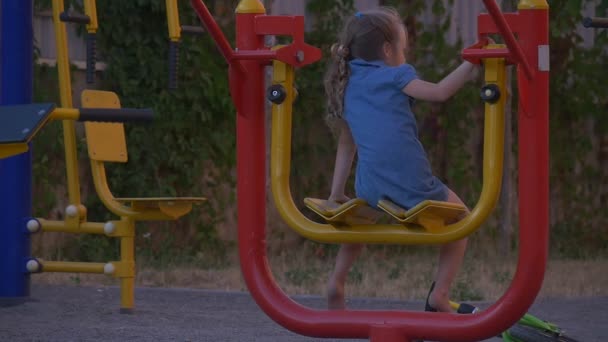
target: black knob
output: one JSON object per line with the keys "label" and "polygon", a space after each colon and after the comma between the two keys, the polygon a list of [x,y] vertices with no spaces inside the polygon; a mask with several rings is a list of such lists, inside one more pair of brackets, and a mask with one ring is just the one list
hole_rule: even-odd
{"label": "black knob", "polygon": [[267,96],[268,100],[275,104],[282,104],[286,98],[287,94],[285,89],[282,85],[278,84],[277,84],[270,86],[267,91]]}
{"label": "black knob", "polygon": [[493,103],[491,104],[498,102],[501,96],[500,88],[495,84],[489,84],[482,87],[481,92],[481,98],[484,102]]}

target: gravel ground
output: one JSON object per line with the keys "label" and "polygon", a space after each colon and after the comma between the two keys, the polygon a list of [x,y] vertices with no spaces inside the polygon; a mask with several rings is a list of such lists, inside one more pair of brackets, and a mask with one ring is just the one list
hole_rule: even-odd
{"label": "gravel ground", "polygon": [[[0,341],[269,341],[302,342],[320,340],[301,336],[290,332],[275,323],[260,310],[247,293],[181,289],[137,288],[136,293],[136,311],[134,315],[122,315],[118,313],[119,299],[119,288],[113,287],[34,286],[29,301],[19,305],[11,305],[6,300],[0,303]],[[544,319],[556,323],[567,330],[568,335],[575,337],[580,341],[608,341],[608,298],[583,298],[579,299],[555,299],[538,301],[529,312]],[[352,308],[379,309],[396,309],[401,308],[417,310],[422,309],[422,302],[404,302],[393,300],[367,299],[352,299],[348,306]],[[307,306],[319,308],[323,306],[323,299],[315,296],[298,296],[293,299]],[[499,338],[487,341],[500,342]],[[324,341],[346,341],[325,339]]]}

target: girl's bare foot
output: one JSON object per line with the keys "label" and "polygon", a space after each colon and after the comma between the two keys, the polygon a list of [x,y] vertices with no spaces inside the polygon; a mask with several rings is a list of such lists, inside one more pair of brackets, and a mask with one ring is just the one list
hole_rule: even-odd
{"label": "girl's bare foot", "polygon": [[449,302],[448,292],[439,291],[435,288],[431,293],[428,299],[428,302],[431,307],[440,312],[453,312]]}

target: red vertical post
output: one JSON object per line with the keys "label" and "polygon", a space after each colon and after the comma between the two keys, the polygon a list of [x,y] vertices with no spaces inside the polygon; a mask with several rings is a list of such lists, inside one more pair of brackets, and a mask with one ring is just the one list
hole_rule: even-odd
{"label": "red vertical post", "polygon": [[549,200],[549,174],[548,170],[549,160],[549,6],[545,0],[528,1],[520,1],[519,10],[520,19],[518,29],[521,47],[533,71],[533,77],[528,78],[522,67],[518,68],[519,92],[519,134],[519,181],[520,259],[511,290],[519,295],[518,300],[532,304],[541,287],[548,257]]}
{"label": "red vertical post", "polygon": [[[266,257],[265,235],[266,187],[264,65],[268,63],[259,57],[265,52],[262,35],[273,33],[256,31],[256,16],[265,14],[265,9],[259,0],[241,0],[237,10],[237,52],[224,51],[230,65],[231,94],[237,109],[237,192],[239,249],[242,272],[253,297],[263,310],[275,321],[297,333],[317,337],[362,338],[368,337],[373,341],[407,341],[413,337],[450,341],[477,340],[488,337],[517,321],[533,303],[541,285],[546,265],[548,245],[548,22],[548,6],[545,0],[521,0],[519,8],[518,22],[517,29],[522,52],[532,69],[531,73],[519,69],[520,91],[519,150],[520,176],[520,258],[516,275],[509,290],[495,305],[476,315],[459,315],[385,311],[330,311],[309,309],[294,302],[279,289],[271,274]],[[191,0],[200,17],[209,26],[213,18],[199,0]],[[279,60],[293,60],[293,50],[285,50],[284,55],[276,54]],[[221,42],[223,36],[215,33],[214,37],[220,46],[229,47]],[[278,32],[285,32],[285,28],[277,28]]]}
{"label": "red vertical post", "polygon": [[[255,279],[267,284],[269,272],[265,269],[267,265],[259,265],[266,260],[265,234],[266,192],[265,112],[264,69],[265,62],[253,60],[232,61],[230,68],[230,81],[233,100],[237,109],[237,193],[239,254],[242,272],[250,290],[260,306],[265,305],[257,299],[269,297],[264,291],[265,287],[248,284]],[[265,14],[265,10],[258,1],[242,1],[236,11],[236,43],[237,51],[260,51],[264,46],[264,38],[255,31],[255,16]]]}

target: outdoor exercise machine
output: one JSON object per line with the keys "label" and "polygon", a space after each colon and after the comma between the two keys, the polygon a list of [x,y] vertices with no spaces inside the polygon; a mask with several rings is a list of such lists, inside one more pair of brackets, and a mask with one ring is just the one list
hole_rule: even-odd
{"label": "outdoor exercise machine", "polygon": [[[87,24],[87,80],[95,79],[95,35],[98,28],[95,0],[84,0],[85,15],[64,11],[64,0],[53,0],[52,5],[57,51],[57,62],[61,107],[55,109],[55,104],[32,104],[32,74],[33,62],[32,1],[6,0],[0,3],[1,66],[0,109],[0,159],[0,179],[2,193],[0,199],[0,298],[18,302],[29,296],[30,274],[39,272],[104,273],[120,279],[121,295],[121,313],[131,313],[134,307],[135,253],[134,249],[135,223],[141,221],[175,220],[191,211],[193,205],[206,200],[198,197],[174,198],[115,198],[108,185],[105,166],[109,162],[127,162],[128,156],[123,122],[152,121],[153,111],[146,109],[121,109],[118,96],[110,91],[84,90],[81,96],[81,109],[73,108],[71,83],[65,22]],[[65,210],[64,220],[56,221],[32,217],[31,185],[32,181],[30,142],[43,126],[51,120],[63,120],[63,129],[69,203]],[[104,235],[120,239],[120,260],[102,263],[64,262],[48,261],[30,256],[30,235],[41,231]],[[101,202],[120,219],[105,222],[88,222],[86,208],[81,202],[75,124],[76,120],[85,121],[86,140],[94,185]]]}
{"label": "outdoor exercise machine", "polygon": [[178,88],[178,84],[179,49],[181,42],[182,33],[193,35],[200,35],[204,33],[204,31],[200,26],[180,25],[178,6],[178,0],[165,0],[166,8],[168,30],[169,32],[169,59],[168,57],[169,65],[169,80],[168,87],[173,90]]}
{"label": "outdoor exercise machine", "polygon": [[[289,225],[301,234],[314,240],[333,243],[354,242],[421,244],[450,242],[469,235],[493,207],[494,194],[482,193],[480,203],[461,223],[445,226],[435,213],[430,218],[397,225],[376,225],[336,220],[327,224],[318,224],[305,218],[296,208],[288,187],[291,109],[294,96],[293,69],[315,62],[320,58],[319,50],[305,44],[303,18],[299,16],[268,16],[259,0],[242,0],[236,10],[236,49],[233,50],[202,0],[191,0],[192,5],[228,63],[231,92],[237,111],[237,191],[239,246],[241,266],[247,286],[259,306],[274,320],[290,330],[308,336],[332,338],[368,338],[374,341],[409,341],[416,339],[451,341],[468,341],[488,338],[507,329],[520,319],[532,304],[541,286],[547,259],[548,237],[548,84],[549,77],[548,4],[543,0],[524,0],[519,2],[517,13],[502,13],[494,0],[483,0],[489,12],[478,17],[479,41],[483,42],[488,34],[501,34],[507,46],[485,49],[475,46],[464,50],[463,57],[475,63],[486,65],[486,85],[482,94],[486,103],[487,120],[497,125],[486,131],[485,147],[500,148],[495,155],[502,155],[502,120],[493,116],[502,116],[500,106],[492,103],[492,98],[504,88],[501,73],[507,63],[518,66],[520,104],[519,113],[519,166],[520,256],[516,273],[510,287],[500,300],[485,311],[472,315],[456,315],[444,313],[377,311],[325,311],[306,308],[291,300],[277,285],[270,272],[266,255],[265,234],[265,164],[265,100],[264,67],[272,63],[275,67],[272,87],[268,89],[268,98],[276,103],[273,107],[271,172],[273,194],[280,212]],[[485,184],[487,177],[495,178],[502,167],[487,162],[486,158],[501,158],[484,151],[484,191],[498,185]],[[292,36],[292,44],[274,49],[264,47],[264,35]],[[399,208],[385,207],[405,222],[409,214],[401,215]],[[338,216],[343,209],[328,214],[328,218]],[[360,208],[362,203],[352,203]]]}

